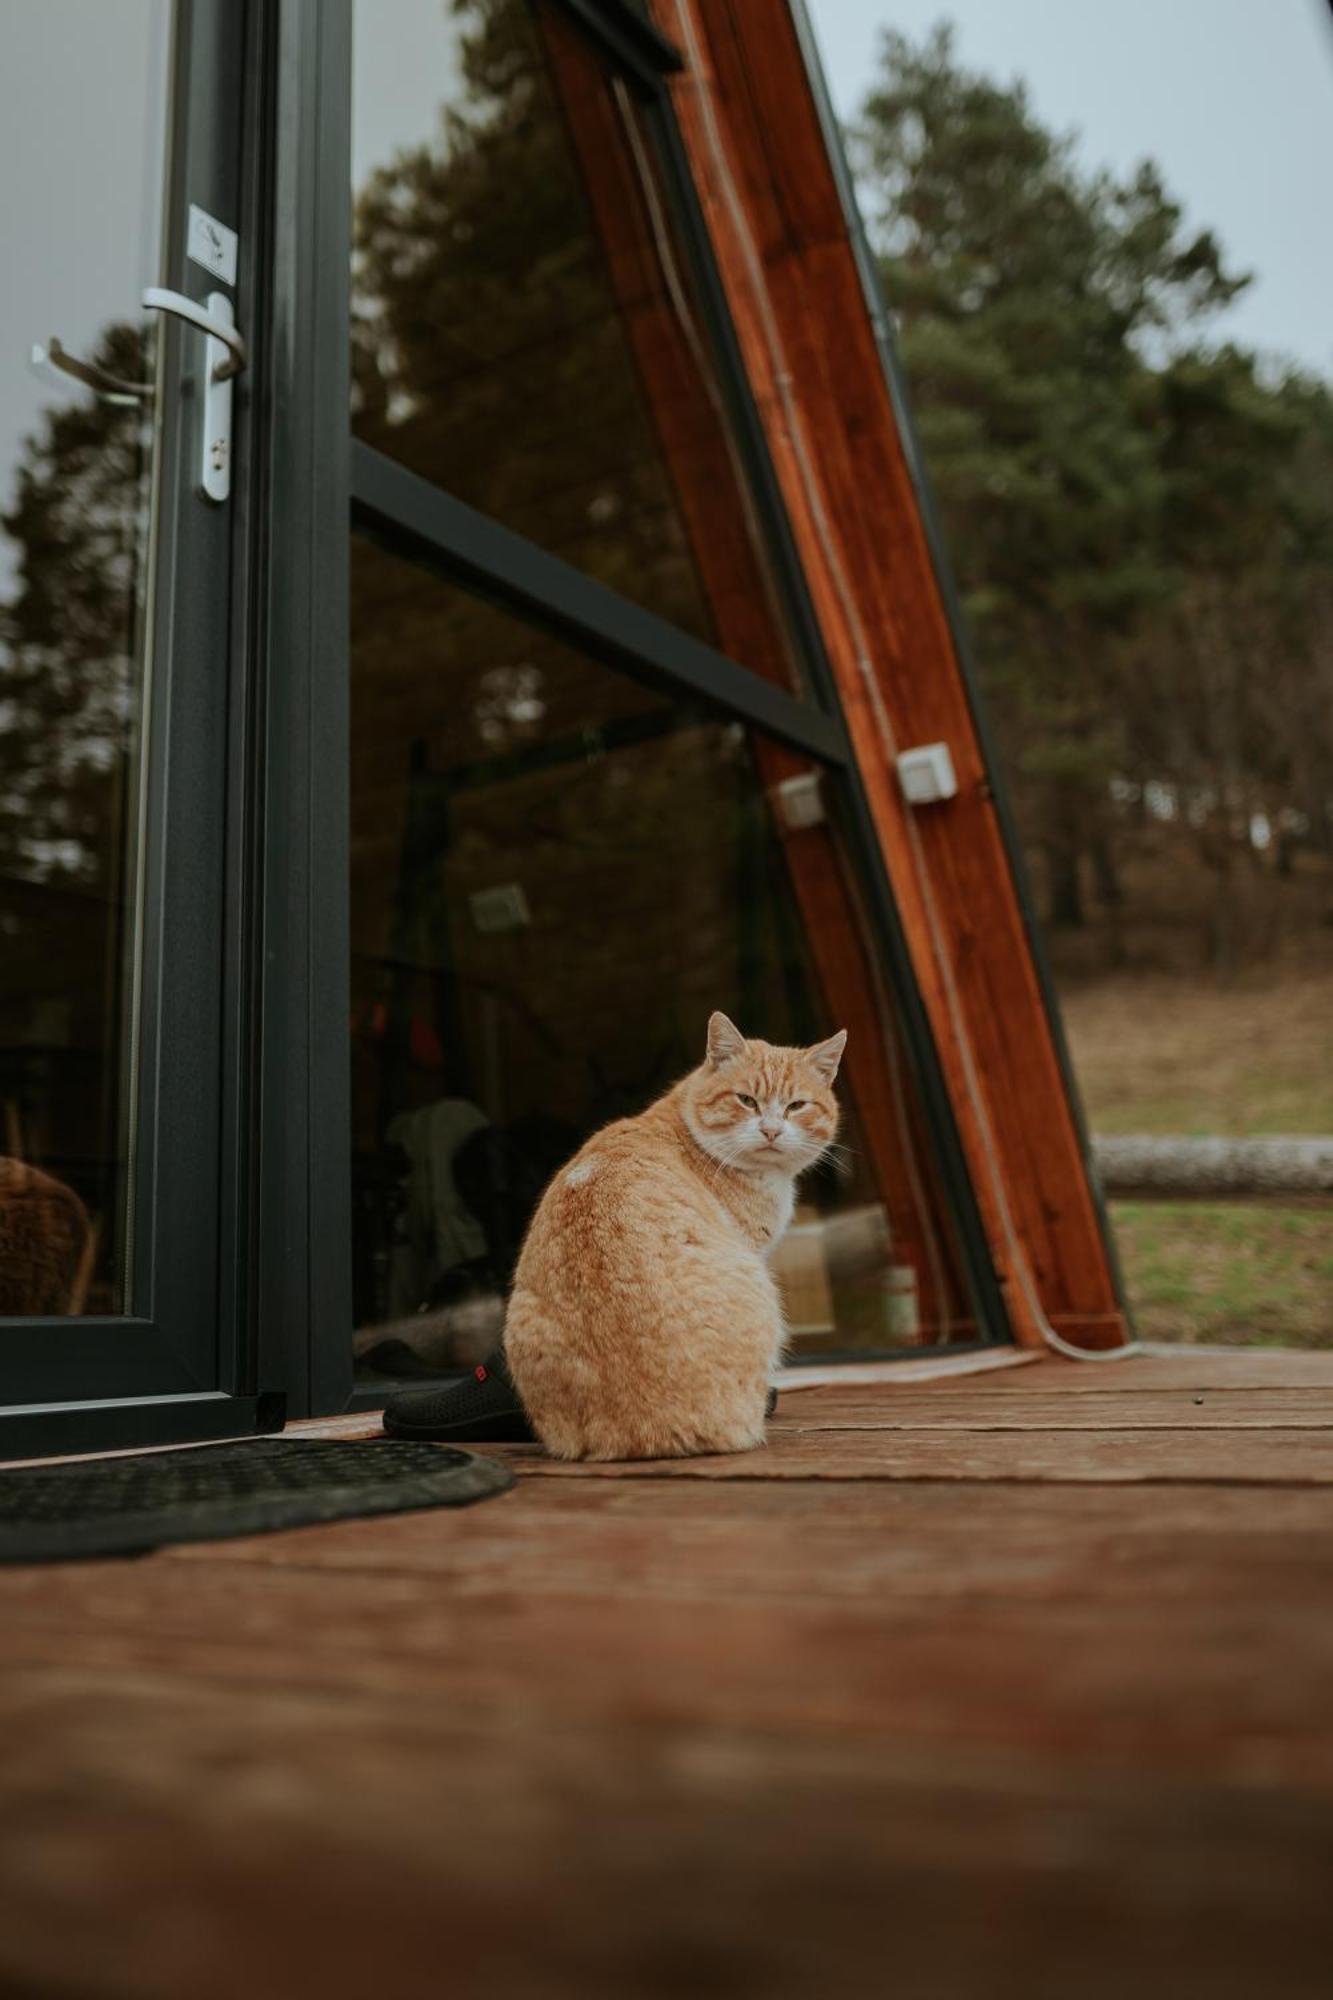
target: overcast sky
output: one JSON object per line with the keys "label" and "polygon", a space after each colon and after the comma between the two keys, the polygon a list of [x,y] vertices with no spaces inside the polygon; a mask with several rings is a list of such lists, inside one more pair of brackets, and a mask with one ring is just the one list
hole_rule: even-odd
{"label": "overcast sky", "polygon": [[1286,354],[1333,376],[1333,16],[1325,0],[1021,0],[806,0],[820,42],[832,97],[844,121],[853,118],[877,67],[882,30],[893,26],[918,39],[940,18],[955,23],[957,52],[965,63],[1003,81],[1024,78],[1039,119],[1059,131],[1078,129],[1082,159],[1123,172],[1147,154],[1156,159],[1191,223],[1215,228],[1234,266],[1255,272],[1255,282],[1217,325],[1242,343]]}

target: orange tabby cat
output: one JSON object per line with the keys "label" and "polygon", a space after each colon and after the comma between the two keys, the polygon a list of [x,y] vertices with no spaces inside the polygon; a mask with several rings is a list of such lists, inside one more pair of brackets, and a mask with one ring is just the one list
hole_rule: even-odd
{"label": "orange tabby cat", "polygon": [[639,1116],[615,1122],[594,1135],[546,1189],[520,1253],[503,1340],[510,1370],[535,1429],[551,1455],[565,1459],[635,1459],[747,1450],[762,1443],[769,1373],[780,1356],[784,1333],[778,1290],[764,1260],[791,1220],[796,1175],[813,1164],[835,1136],[839,1113],[831,1089],[846,1040],[844,1031],[808,1050],[747,1041],[724,1014],[709,1019],[706,1061]]}

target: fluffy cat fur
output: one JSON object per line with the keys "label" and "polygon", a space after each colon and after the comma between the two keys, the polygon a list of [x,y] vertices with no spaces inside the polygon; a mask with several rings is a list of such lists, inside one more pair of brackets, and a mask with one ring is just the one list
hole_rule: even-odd
{"label": "fluffy cat fur", "polygon": [[547,1187],[520,1254],[505,1325],[504,1352],[533,1425],[549,1453],[563,1459],[620,1460],[738,1452],[761,1444],[770,1372],[780,1357],[784,1333],[778,1290],[764,1260],[791,1220],[795,1180],[835,1139],[839,1111],[832,1090],[846,1037],[844,1031],[807,1050],[747,1041],[725,1015],[710,1018],[705,1062],[642,1113],[611,1124],[593,1136]]}

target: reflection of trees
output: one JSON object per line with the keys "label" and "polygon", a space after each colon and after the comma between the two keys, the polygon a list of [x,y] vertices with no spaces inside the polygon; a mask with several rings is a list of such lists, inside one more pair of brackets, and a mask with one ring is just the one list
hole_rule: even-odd
{"label": "reflection of trees", "polygon": [[453,0],[458,30],[458,74],[434,144],[403,151],[371,174],[355,201],[353,350],[354,418],[356,433],[473,505],[692,631],[710,630],[649,415],[613,298],[541,37],[561,38],[562,62],[590,62],[570,28],[552,18],[538,29],[526,0]]}
{"label": "reflection of trees", "polygon": [[[0,1096],[5,1102],[10,1145],[18,1144],[75,1184],[94,1211],[108,1216],[117,1202],[121,1076],[117,1058],[127,814],[126,780],[137,717],[152,438],[150,410],[79,396],[45,412],[16,469],[12,505],[1,521],[13,580],[0,601]],[[150,333],[117,324],[104,330],[91,360],[120,379],[145,380]],[[112,1308],[111,1296],[100,1284],[88,1301],[96,1310]],[[118,1254],[117,1231],[102,1228],[103,1251]]]}
{"label": "reflection of trees", "polygon": [[[603,88],[590,46],[551,9],[535,13],[526,0],[452,0],[458,56],[434,142],[401,152],[368,177],[354,208],[353,407],[356,434],[494,518],[689,630],[714,635],[571,139],[560,90]],[[433,966],[466,906],[466,889],[514,868],[548,909],[569,892],[568,925],[591,925],[591,936],[567,937],[559,962],[583,969],[568,993],[547,964],[529,998],[545,1019],[597,1040],[586,1019],[601,951],[622,959],[625,922],[646,942],[663,882],[648,868],[640,896],[627,882],[624,854],[668,855],[657,820],[669,762],[640,763],[627,786],[623,758],[604,771],[617,808],[606,840],[587,790],[565,768],[521,780],[503,762],[552,743],[582,743],[594,768],[600,730],[644,709],[642,691],[496,614],[484,604],[361,549],[353,563],[352,897],[354,948],[369,968],[412,912],[398,946],[415,964]],[[641,1055],[642,1022],[609,1001],[603,1055],[616,1075]],[[408,894],[401,878],[402,845],[416,851],[412,799],[423,782],[438,802],[423,848],[423,882]],[[438,804],[468,768],[466,792],[447,815]],[[615,901],[605,904],[591,884],[603,866]],[[604,985],[624,1002],[627,969]],[[638,277],[651,286],[655,263],[648,249]],[[631,233],[652,243],[636,205]],[[466,977],[487,987],[477,961]],[[549,1092],[550,1049],[540,1051]],[[497,947],[471,940],[481,959]]]}
{"label": "reflection of trees", "polygon": [[[14,502],[0,522],[16,551],[16,587],[0,608],[0,715],[4,722],[3,776],[0,780],[0,876],[33,883],[62,884],[101,896],[114,892],[120,866],[121,784],[134,713],[138,619],[147,552],[146,484],[151,440],[147,411],[84,398],[46,413],[17,470]],[[124,325],[107,328],[92,358],[98,366],[127,379],[144,378],[148,335]]]}

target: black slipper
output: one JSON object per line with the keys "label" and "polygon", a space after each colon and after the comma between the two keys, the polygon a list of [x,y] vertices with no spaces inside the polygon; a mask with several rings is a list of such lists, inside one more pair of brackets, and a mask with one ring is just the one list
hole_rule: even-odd
{"label": "black slipper", "polygon": [[537,1440],[510,1376],[502,1350],[498,1350],[460,1382],[438,1389],[409,1391],[388,1399],[383,1418],[385,1432],[392,1437],[422,1441],[454,1441],[527,1443]]}
{"label": "black slipper", "polygon": [[[385,1432],[390,1436],[421,1441],[488,1442],[521,1443],[538,1441],[507,1369],[503,1351],[499,1349],[464,1380],[440,1389],[411,1391],[392,1397],[386,1404],[383,1420]],[[771,1418],[777,1406],[777,1390],[769,1389],[765,1415]]]}

